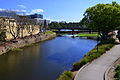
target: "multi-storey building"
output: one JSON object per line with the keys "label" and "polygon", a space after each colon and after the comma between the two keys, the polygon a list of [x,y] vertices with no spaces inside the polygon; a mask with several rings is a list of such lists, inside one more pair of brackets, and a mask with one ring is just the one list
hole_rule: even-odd
{"label": "multi-storey building", "polygon": [[44,30],[45,27],[46,28],[48,28],[48,23],[49,25],[50,20],[43,19],[43,15],[39,14],[35,14],[31,15],[27,15],[32,19],[36,19],[38,23],[42,25]]}

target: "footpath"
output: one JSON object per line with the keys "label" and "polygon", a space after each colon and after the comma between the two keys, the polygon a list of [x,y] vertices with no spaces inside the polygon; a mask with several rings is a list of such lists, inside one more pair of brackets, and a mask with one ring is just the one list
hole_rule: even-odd
{"label": "footpath", "polygon": [[82,69],[79,70],[76,75],[74,80],[104,80],[104,76],[107,69],[120,57],[120,43],[119,45],[115,45],[110,51],[108,51],[100,57],[97,59],[93,61],[88,65]]}

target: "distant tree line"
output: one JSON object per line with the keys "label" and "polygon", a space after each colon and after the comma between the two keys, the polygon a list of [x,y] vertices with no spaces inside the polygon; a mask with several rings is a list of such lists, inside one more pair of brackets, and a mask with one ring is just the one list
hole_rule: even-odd
{"label": "distant tree line", "polygon": [[59,22],[51,22],[49,25],[50,30],[51,29],[58,28],[81,28],[82,26],[80,22],[76,22],[75,24],[75,22],[71,23],[73,22],[68,23],[64,22],[65,23]]}

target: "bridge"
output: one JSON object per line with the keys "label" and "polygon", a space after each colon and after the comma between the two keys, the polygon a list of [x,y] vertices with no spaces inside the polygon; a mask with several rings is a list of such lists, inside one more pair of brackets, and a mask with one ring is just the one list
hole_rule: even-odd
{"label": "bridge", "polygon": [[96,30],[94,30],[86,28],[73,27],[68,27],[70,28],[67,27],[65,28],[51,28],[55,30],[52,32],[60,33],[66,33],[75,34],[82,33],[86,33],[99,32]]}

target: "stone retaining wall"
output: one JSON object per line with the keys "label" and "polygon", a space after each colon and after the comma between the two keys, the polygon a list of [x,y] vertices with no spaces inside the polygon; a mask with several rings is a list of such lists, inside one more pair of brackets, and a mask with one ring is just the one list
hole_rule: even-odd
{"label": "stone retaining wall", "polygon": [[23,47],[28,45],[42,41],[50,39],[56,37],[56,33],[51,34],[47,35],[42,33],[43,34],[39,34],[31,36],[25,37],[21,39],[17,39],[9,42],[5,42],[4,44],[0,45],[0,55],[2,55],[2,54],[7,52],[12,49],[17,48]]}

